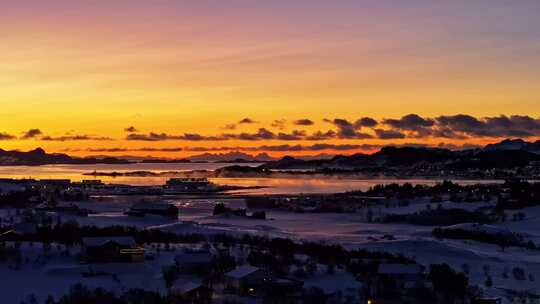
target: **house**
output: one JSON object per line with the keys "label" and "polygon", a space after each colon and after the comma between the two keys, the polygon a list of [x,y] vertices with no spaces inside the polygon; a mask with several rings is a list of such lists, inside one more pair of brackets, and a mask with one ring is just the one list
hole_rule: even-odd
{"label": "house", "polygon": [[127,262],[139,262],[144,261],[144,248],[137,245],[135,241],[132,237],[87,237],[82,239],[81,246],[81,257],[82,261],[89,263]]}
{"label": "house", "polygon": [[11,230],[6,231],[2,233],[0,233],[0,242],[11,241],[20,241],[24,239],[24,235],[33,234],[37,233],[37,229],[38,227],[35,223],[31,223],[21,222],[23,223],[18,223],[14,224]]}
{"label": "house", "polygon": [[265,289],[267,286],[273,279],[271,275],[268,271],[249,265],[237,266],[234,270],[233,270],[225,274],[226,285],[230,288],[243,291],[252,294],[258,293],[257,292],[262,289]]}
{"label": "house", "polygon": [[164,191],[169,194],[186,193],[211,192],[217,191],[217,187],[206,178],[170,178],[166,183],[164,187]]}
{"label": "house", "polygon": [[15,230],[9,230],[2,233],[0,233],[0,242],[11,242],[20,241],[21,239],[21,234],[16,232]]}
{"label": "house", "polygon": [[269,279],[265,287],[267,293],[275,294],[279,294],[285,296],[289,298],[295,297],[299,297],[303,289],[304,283],[303,281],[285,277],[278,277]]}
{"label": "house", "polygon": [[87,209],[81,208],[79,206],[72,203],[66,204],[50,204],[44,203],[37,207],[36,206],[36,210],[41,211],[54,212],[73,215],[86,217],[91,211]]}
{"label": "house", "polygon": [[148,214],[153,215],[158,215],[177,219],[179,213],[179,209],[175,205],[167,203],[146,203],[140,202],[142,203],[137,203],[132,206],[129,210],[124,213],[132,216],[144,216]]}
{"label": "house", "polygon": [[71,180],[69,179],[41,179],[36,183],[43,189],[52,189],[52,190],[56,189],[61,190],[69,188],[71,185]]}
{"label": "house", "polygon": [[180,271],[180,272],[187,273],[201,272],[208,268],[214,259],[214,255],[210,251],[204,250],[195,251],[191,250],[185,250],[175,256],[174,260]]}
{"label": "house", "polygon": [[18,192],[23,192],[29,187],[26,181],[22,180],[18,180],[2,178],[0,180],[0,195],[3,195]]}
{"label": "house", "polygon": [[202,303],[206,302],[205,300],[209,299],[209,289],[204,286],[201,279],[195,278],[178,278],[169,288],[169,295],[175,299],[177,303]]}

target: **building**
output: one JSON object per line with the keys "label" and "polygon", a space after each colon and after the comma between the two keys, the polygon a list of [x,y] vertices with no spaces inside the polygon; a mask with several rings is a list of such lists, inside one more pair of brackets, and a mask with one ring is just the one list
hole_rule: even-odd
{"label": "building", "polygon": [[210,290],[204,286],[201,279],[195,278],[178,278],[169,288],[169,295],[173,297],[176,301],[173,303],[203,303],[208,302],[205,300],[210,300]]}
{"label": "building", "polygon": [[71,186],[71,180],[67,179],[40,179],[38,183],[43,187],[46,188],[48,187],[51,188],[65,189]]}
{"label": "building", "polygon": [[282,277],[277,277],[270,280],[265,288],[269,293],[273,293],[283,295],[289,298],[300,297],[304,283],[303,281],[298,280],[290,278]]}
{"label": "building", "polygon": [[172,178],[167,181],[164,187],[165,193],[182,193],[213,192],[217,190],[217,186],[209,181],[207,178]]}
{"label": "building", "polygon": [[60,213],[74,215],[78,216],[82,216],[84,217],[91,213],[91,211],[87,209],[81,208],[79,206],[72,203],[66,204],[49,204],[45,203],[40,205],[36,207],[36,210],[43,211]]}
{"label": "building", "polygon": [[175,205],[166,203],[135,203],[129,210],[124,213],[131,216],[158,215],[173,218],[177,218],[179,213],[179,209]]}
{"label": "building", "polygon": [[0,195],[4,195],[6,194],[18,192],[22,192],[29,188],[30,187],[28,181],[24,180],[19,180],[2,178],[1,180],[0,178]]}
{"label": "building", "polygon": [[227,287],[249,293],[254,294],[258,292],[263,289],[266,289],[267,285],[274,279],[269,272],[265,270],[249,265],[245,265],[243,266],[238,266],[233,270],[225,274],[225,278]]}
{"label": "building", "polygon": [[105,184],[100,180],[98,179],[89,179],[87,180],[82,180],[81,183],[82,185],[87,186],[101,186]]}
{"label": "building", "polygon": [[214,258],[213,254],[206,250],[194,251],[187,251],[187,250],[180,253],[175,256],[175,262],[180,272],[185,273],[197,273],[205,271],[209,267],[212,262]]}
{"label": "building", "polygon": [[144,261],[144,248],[138,245],[132,237],[87,237],[82,239],[81,246],[81,257],[82,261],[89,263],[129,262],[140,262]]}

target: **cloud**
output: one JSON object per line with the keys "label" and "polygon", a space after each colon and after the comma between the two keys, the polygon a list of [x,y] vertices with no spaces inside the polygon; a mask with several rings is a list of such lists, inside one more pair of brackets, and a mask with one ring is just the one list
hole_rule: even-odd
{"label": "cloud", "polygon": [[3,132],[0,132],[0,140],[13,140],[17,138],[16,136]]}
{"label": "cloud", "polygon": [[359,128],[352,123],[345,119],[338,118],[331,120],[325,119],[325,121],[331,123],[337,127],[337,137],[343,139],[368,139],[374,137],[371,135],[366,133],[362,133],[357,131]]}
{"label": "cloud", "polygon": [[290,133],[281,133],[283,132],[278,133],[277,138],[279,140],[286,140],[284,141],[293,140],[302,140],[306,137],[306,133],[305,131],[295,130]]}
{"label": "cloud", "polygon": [[477,118],[469,115],[461,114],[450,116],[440,116],[436,118],[439,128],[445,128],[463,137],[531,137],[540,135],[540,119],[527,116],[516,115],[508,116],[503,115],[492,117]]}
{"label": "cloud", "polygon": [[174,140],[197,141],[216,141],[237,140],[248,141],[271,140],[301,140],[306,136],[305,131],[296,130],[289,133],[281,132],[277,134],[265,128],[260,128],[255,132],[251,133],[247,132],[237,133],[226,133],[214,136],[207,136],[195,133],[185,133],[182,135],[173,135],[165,133],[161,133],[151,132],[147,134],[134,133],[126,135],[126,140],[137,141],[161,141]]}
{"label": "cloud", "polygon": [[374,119],[369,117],[365,117],[358,119],[354,124],[356,128],[367,127],[371,128],[377,126],[378,122]]}
{"label": "cloud", "polygon": [[128,133],[133,133],[138,132],[138,128],[137,130],[134,126],[131,126],[124,129],[124,131]]}
{"label": "cloud", "polygon": [[383,119],[383,123],[390,126],[395,129],[408,130],[416,131],[432,127],[435,123],[434,119],[427,118],[423,118],[416,114],[408,114],[399,119]]}
{"label": "cloud", "polygon": [[[409,114],[404,116],[399,119],[384,119],[383,124],[391,127],[392,131],[387,133],[390,135],[393,133],[397,134],[401,131],[407,131],[407,137],[412,138],[424,138],[432,135],[434,130],[433,129],[436,123],[434,119],[428,118],[424,118],[416,114]],[[391,136],[387,138],[394,138]]]}
{"label": "cloud", "polygon": [[238,126],[238,125],[245,124],[255,124],[259,122],[253,120],[253,119],[247,117],[242,119],[236,123],[233,123],[227,124],[220,129],[227,130],[236,130]]}
{"label": "cloud", "polygon": [[25,132],[24,133],[21,138],[24,139],[29,139],[34,138],[43,134],[41,130],[36,128],[37,129],[31,129]]}
{"label": "cloud", "polygon": [[[467,139],[472,137],[477,138],[532,137],[540,135],[540,119],[527,116],[522,116],[518,115],[508,116],[502,115],[498,116],[478,118],[467,114],[445,115],[433,118],[423,117],[416,114],[409,114],[397,119],[385,119],[381,122],[389,128],[380,128],[374,131],[377,137],[382,139],[413,138],[419,139],[424,138],[443,138],[459,140]],[[347,131],[351,132],[349,126]]]}
{"label": "cloud", "polygon": [[338,151],[361,150],[369,150],[375,148],[380,148],[380,145],[358,144],[360,145],[348,144],[323,144],[303,145],[299,144],[295,145],[284,144],[282,145],[264,145],[253,147],[233,147],[229,146],[213,147],[185,147],[183,151],[198,152],[205,152],[228,151],[237,151],[260,152],[302,152],[330,150]]}
{"label": "cloud", "polygon": [[216,136],[204,136],[199,134],[193,133],[185,133],[182,135],[172,135],[165,133],[161,133],[151,132],[147,134],[136,133],[128,134],[125,139],[132,141],[160,141],[175,140],[198,141],[210,141],[223,140],[223,138]]}
{"label": "cloud", "polygon": [[485,125],[478,119],[469,115],[459,114],[458,115],[448,116],[440,116],[436,118],[439,125],[445,127],[453,132],[474,133],[485,134]]}
{"label": "cloud", "polygon": [[319,151],[328,150],[341,151],[364,150],[369,150],[382,147],[381,145],[361,144],[323,144],[303,145],[299,144],[295,145],[284,144],[280,145],[242,146],[213,146],[207,147],[199,146],[177,147],[167,147],[163,148],[155,147],[129,148],[120,147],[102,148],[70,149],[63,149],[62,152],[79,152],[81,151],[97,153],[112,153],[135,152],[206,152],[229,151],[265,152],[282,152]]}
{"label": "cloud", "polygon": [[57,137],[51,136],[45,136],[41,137],[41,140],[46,141],[62,141],[60,142],[67,141],[110,141],[115,140],[112,138],[103,136],[83,135],[85,134],[81,135],[71,135],[55,136]]}
{"label": "cloud", "polygon": [[122,148],[116,147],[118,148],[89,148],[85,149],[85,151],[90,152],[98,152],[102,153],[104,152],[108,153],[123,152],[180,152],[184,150],[184,149],[180,147],[164,148],[143,147],[141,148]]}
{"label": "cloud", "polygon": [[184,133],[184,135],[180,136],[179,135],[179,139],[190,141],[211,141],[222,140],[222,138],[218,136],[205,136],[195,133]]}
{"label": "cloud", "polygon": [[[387,145],[381,144],[338,144],[316,143],[318,144],[306,145],[299,144],[291,145],[287,144],[273,145],[247,146],[211,146],[207,147],[203,146],[167,147],[162,148],[158,147],[126,148],[119,147],[105,148],[69,149],[61,150],[64,152],[74,152],[83,151],[97,153],[143,152],[208,152],[238,151],[251,152],[309,152],[332,151],[371,151],[380,149]],[[453,150],[458,150],[480,148],[480,145],[470,144],[464,144],[440,143],[436,145],[432,145],[419,143],[405,143],[392,146],[401,147],[434,148],[432,147],[443,148]]]}
{"label": "cloud", "polygon": [[301,126],[309,126],[314,125],[314,122],[312,120],[308,119],[298,119],[300,120],[295,120],[293,123],[293,124]]}
{"label": "cloud", "polygon": [[392,130],[376,129],[374,130],[377,137],[377,138],[382,139],[401,139],[406,137],[406,135],[405,134],[398,131]]}
{"label": "cloud", "polygon": [[235,125],[237,124],[228,124],[224,126],[221,128],[224,130],[235,130],[237,126]]}
{"label": "cloud", "polygon": [[[540,137],[540,119],[524,115],[504,115],[478,118],[467,114],[445,115],[434,117],[423,117],[417,114],[410,114],[397,118],[388,118],[378,121],[369,117],[362,117],[354,121],[343,118],[325,119],[323,120],[333,126],[326,131],[318,129],[312,133],[301,129],[290,130],[285,128],[285,119],[272,121],[271,126],[280,130],[260,126],[256,131],[233,132],[238,124],[227,125],[225,129],[232,130],[216,134],[204,135],[197,133],[177,133],[151,132],[147,133],[133,132],[136,128],[132,127],[126,128],[125,140],[136,141],[170,141],[174,140],[185,141],[226,141],[230,140],[247,141],[263,141],[267,140],[286,141],[315,141],[338,140],[379,139],[385,140],[400,139],[440,139],[463,140],[468,139],[518,137],[524,138],[531,137]],[[31,129],[21,135],[21,139],[36,138],[48,141],[93,140],[115,140],[111,137],[88,135],[77,135],[67,134],[63,136],[46,136],[38,129]],[[292,121],[291,125],[302,126],[309,126],[314,121],[306,118]],[[4,133],[3,140],[16,138]],[[246,118],[243,123],[255,123],[252,119]]]}
{"label": "cloud", "polygon": [[337,137],[337,133],[336,132],[332,130],[329,130],[325,132],[321,131],[317,131],[310,135],[305,138],[307,140],[311,140],[315,141],[332,139]]}
{"label": "cloud", "polygon": [[275,128],[279,128],[277,129],[281,130],[285,129],[286,120],[284,119],[280,119],[278,120],[274,120],[272,124],[271,123],[271,127]]}
{"label": "cloud", "polygon": [[254,119],[248,118],[247,117],[243,119],[238,122],[238,124],[252,124],[259,123],[253,120]]}
{"label": "cloud", "polygon": [[245,132],[237,134],[224,134],[222,135],[224,139],[232,139],[249,141],[266,140],[271,140],[276,138],[276,135],[271,131],[265,128],[259,128],[257,132],[253,133],[247,133]]}

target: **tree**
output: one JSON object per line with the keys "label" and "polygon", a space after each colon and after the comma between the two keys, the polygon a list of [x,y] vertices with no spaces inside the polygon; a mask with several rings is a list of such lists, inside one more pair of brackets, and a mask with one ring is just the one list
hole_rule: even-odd
{"label": "tree", "polygon": [[371,223],[373,220],[373,211],[370,209],[368,209],[366,214],[366,218],[367,222]]}
{"label": "tree", "polygon": [[28,304],[38,304],[38,302],[36,296],[33,294],[31,294],[28,298]]}
{"label": "tree", "polygon": [[447,264],[434,264],[430,266],[430,271],[428,277],[432,282],[435,289],[441,292],[450,298],[464,298],[468,284],[468,279],[465,274],[461,273],[457,273]]}
{"label": "tree", "polygon": [[218,203],[214,206],[213,215],[218,215],[223,214],[228,212],[230,210],[225,206],[226,205],[222,203]]}
{"label": "tree", "polygon": [[493,286],[493,282],[491,276],[488,275],[485,282],[485,286],[488,288],[491,288]]}
{"label": "tree", "polygon": [[55,301],[52,295],[48,295],[44,303],[45,304],[55,304]]}
{"label": "tree", "polygon": [[303,303],[323,304],[326,303],[326,296],[323,290],[319,288],[313,287],[312,287],[304,293],[303,298]]}
{"label": "tree", "polygon": [[176,265],[172,265],[174,266],[165,267],[162,272],[163,279],[165,280],[165,283],[167,287],[170,287],[174,281],[178,278],[179,272],[178,267],[177,269]]}
{"label": "tree", "polygon": [[465,263],[463,264],[462,265],[462,269],[464,273],[468,275],[470,272],[470,268],[469,264]]}
{"label": "tree", "polygon": [[327,273],[330,274],[334,274],[335,272],[335,265],[333,264],[328,264],[327,267]]}

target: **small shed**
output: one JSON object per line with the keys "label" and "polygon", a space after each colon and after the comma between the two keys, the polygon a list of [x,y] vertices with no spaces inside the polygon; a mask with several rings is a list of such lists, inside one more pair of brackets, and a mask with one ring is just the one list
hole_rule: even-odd
{"label": "small shed", "polygon": [[243,265],[236,268],[225,275],[227,285],[235,289],[240,289],[247,290],[251,292],[254,292],[259,289],[264,287],[272,281],[272,277],[268,271],[249,265]]}
{"label": "small shed", "polygon": [[86,237],[82,239],[81,246],[81,257],[83,261],[90,263],[124,262],[140,262],[144,260],[144,248],[137,245],[133,237],[118,236],[116,237]]}

